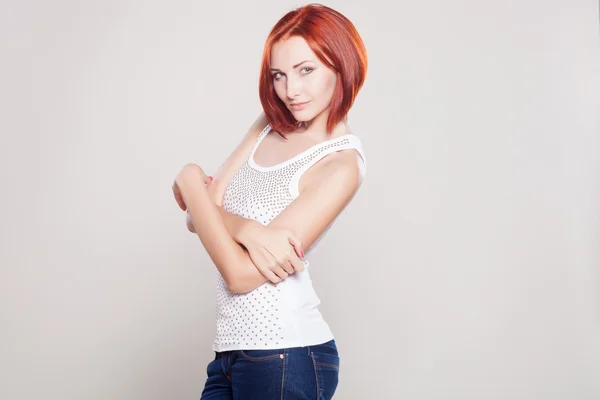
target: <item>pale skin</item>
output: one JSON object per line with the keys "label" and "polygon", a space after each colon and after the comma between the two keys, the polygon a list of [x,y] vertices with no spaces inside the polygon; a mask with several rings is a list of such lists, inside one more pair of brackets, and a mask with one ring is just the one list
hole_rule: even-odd
{"label": "pale skin", "polygon": [[[293,273],[302,271],[304,266],[300,258],[352,199],[361,184],[358,155],[355,150],[343,150],[329,154],[304,173],[299,183],[299,196],[267,225],[229,213],[222,208],[223,194],[232,176],[247,158],[259,135],[268,122],[262,112],[237,147],[210,180],[199,165],[191,164],[184,166],[175,179],[173,191],[180,208],[187,212],[188,229],[197,234],[231,291],[235,293],[246,293],[269,281],[276,284]],[[335,88],[337,74],[325,66],[312,51],[303,38],[294,37],[273,45],[271,60],[272,74],[275,91],[300,124],[297,130],[286,135],[287,140],[273,132],[266,136],[254,154],[254,161],[261,166],[271,166],[281,163],[320,142],[350,133],[350,128],[345,120],[337,124],[329,137],[326,133],[328,106]],[[302,110],[294,110],[293,103],[309,102]]]}

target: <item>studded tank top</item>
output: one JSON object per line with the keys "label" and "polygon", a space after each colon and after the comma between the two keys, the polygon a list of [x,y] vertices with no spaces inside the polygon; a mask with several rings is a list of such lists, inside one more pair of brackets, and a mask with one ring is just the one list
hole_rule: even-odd
{"label": "studded tank top", "polygon": [[[289,348],[321,344],[334,338],[332,332],[319,311],[320,300],[314,290],[310,276],[310,258],[319,242],[332,225],[331,223],[307,251],[303,260],[305,267],[302,272],[296,272],[277,284],[267,282],[250,292],[243,294],[231,293],[217,269],[216,302],[216,335],[212,348],[216,351]],[[322,142],[281,163],[267,167],[257,165],[254,160],[254,153],[265,136],[272,130],[268,124],[260,134],[247,159],[233,176],[226,189],[223,199],[223,208],[229,212],[267,225],[299,195],[298,184],[303,173],[324,157],[332,152],[349,149],[356,149],[361,157],[360,170],[363,177],[366,171],[366,161],[360,141],[354,134],[348,134]]]}

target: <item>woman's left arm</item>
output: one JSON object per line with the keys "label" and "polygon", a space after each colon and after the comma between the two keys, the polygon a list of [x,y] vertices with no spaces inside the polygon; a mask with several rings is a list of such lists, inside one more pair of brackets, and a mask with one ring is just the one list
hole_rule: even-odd
{"label": "woman's left arm", "polygon": [[221,274],[231,292],[244,293],[250,290],[247,286],[239,283],[251,281],[259,284],[254,287],[269,281],[276,283],[282,280],[272,272],[268,273],[266,277],[259,271],[244,249],[235,241],[229,232],[217,205],[204,184],[206,176],[203,170],[197,164],[186,164],[176,177],[173,187],[175,198],[181,209],[188,211],[192,219],[191,223],[213,262]]}
{"label": "woman's left arm", "polygon": [[[327,156],[313,167],[317,170],[316,177],[287,208],[282,211],[268,226],[290,230],[302,243],[304,249],[308,249],[351,200],[361,184],[361,178],[356,157],[353,151],[340,151]],[[196,232],[213,261],[231,290],[238,293],[245,293],[250,291],[271,279],[265,278],[258,270],[247,253],[230,235],[216,206],[202,183],[206,180],[205,174],[199,166],[191,164],[184,167],[176,179],[176,183],[193,221]]]}

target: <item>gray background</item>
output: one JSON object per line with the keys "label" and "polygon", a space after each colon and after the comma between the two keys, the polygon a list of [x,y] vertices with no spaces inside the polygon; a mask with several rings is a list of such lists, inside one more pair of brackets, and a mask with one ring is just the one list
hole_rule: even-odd
{"label": "gray background", "polygon": [[[363,142],[370,166],[363,187],[313,255],[313,276],[324,314],[335,334],[343,360],[337,399],[493,399],[588,400],[600,398],[600,327],[599,314],[600,216],[598,3],[584,0],[456,1],[338,1],[325,2],[352,19],[366,43],[370,63],[367,80],[350,114],[350,125]],[[287,1],[231,2],[171,1],[3,1],[0,16],[1,51],[0,102],[1,249],[0,254],[0,399],[199,399],[213,340],[215,269],[197,238],[186,231],[184,214],[177,208],[169,187],[183,163],[196,162],[211,174],[236,145],[260,112],[257,90],[259,61],[268,31],[283,14],[302,3]]]}

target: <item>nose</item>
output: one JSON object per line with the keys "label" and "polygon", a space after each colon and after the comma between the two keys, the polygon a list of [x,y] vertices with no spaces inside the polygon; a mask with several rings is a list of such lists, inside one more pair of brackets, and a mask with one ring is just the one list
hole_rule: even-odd
{"label": "nose", "polygon": [[287,96],[291,101],[301,93],[301,83],[298,79],[293,77],[291,78],[288,77],[287,82]]}

